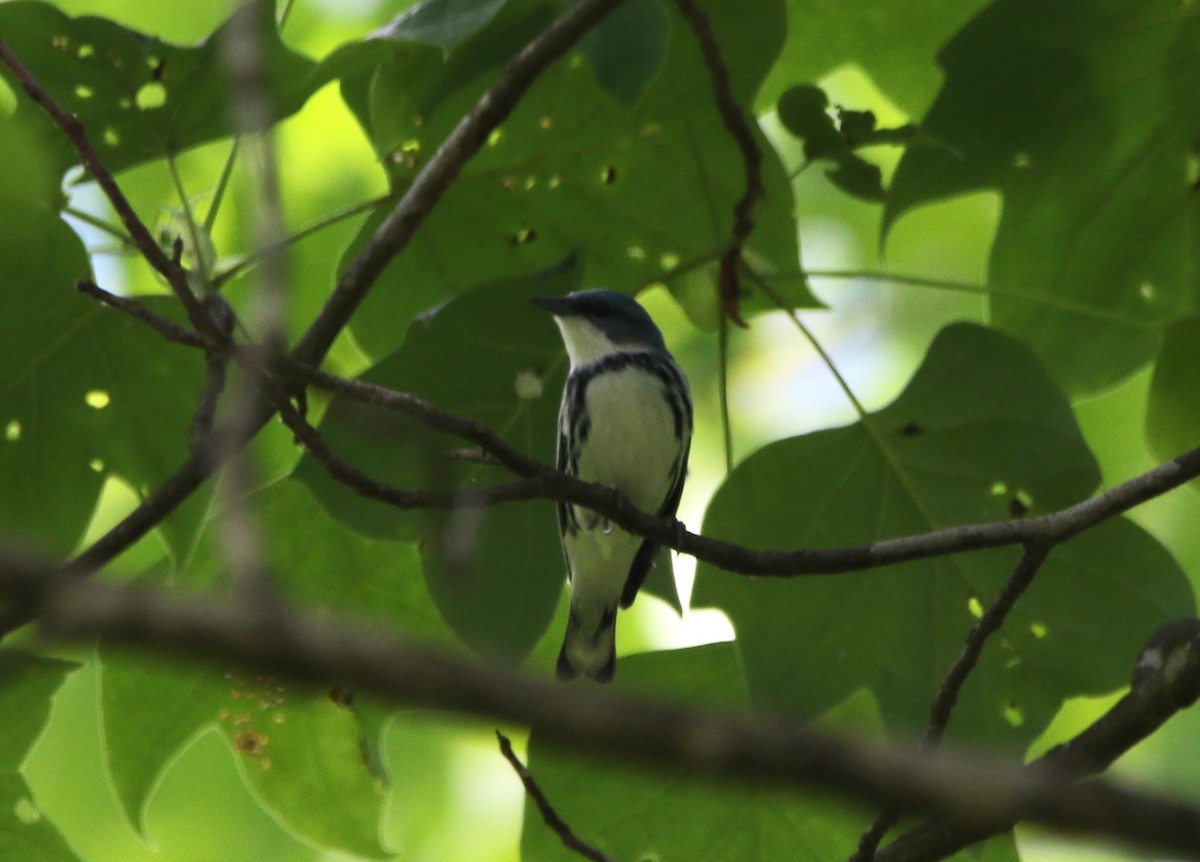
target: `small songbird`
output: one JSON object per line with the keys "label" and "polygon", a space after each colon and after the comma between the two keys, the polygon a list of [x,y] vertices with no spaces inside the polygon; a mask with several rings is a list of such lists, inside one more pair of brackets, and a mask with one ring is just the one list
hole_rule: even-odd
{"label": "small songbird", "polygon": [[[531,302],[553,314],[571,362],[558,419],[557,467],[565,473],[621,490],[640,510],[666,518],[676,514],[685,477],[693,425],[693,411],[687,379],[668,351],[659,330],[645,310],[630,296],[607,290],[583,290],[561,298],[535,298]],[[617,609],[630,607],[656,558],[658,545],[621,529],[586,508],[559,503],[558,522],[570,583],[570,613],[557,665],[557,678],[568,681],[581,673],[599,682],[610,681],[615,671],[615,626]]]}

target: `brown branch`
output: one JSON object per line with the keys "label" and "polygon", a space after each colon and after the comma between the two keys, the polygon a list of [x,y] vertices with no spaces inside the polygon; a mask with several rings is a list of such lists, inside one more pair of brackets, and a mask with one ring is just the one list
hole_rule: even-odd
{"label": "brown branch", "polygon": [[676,4],[695,35],[711,79],[717,107],[726,128],[741,152],[745,175],[745,191],[734,207],[734,220],[730,241],[720,260],[718,284],[724,314],[741,327],[747,326],[740,315],[741,288],[738,272],[745,242],[754,228],[753,206],[765,192],[761,175],[762,155],[754,136],[752,123],[734,97],[729,71],[707,13],[696,0],[676,0]]}
{"label": "brown branch", "polygon": [[[1188,618],[1166,626],[1152,637],[1143,650],[1135,668],[1130,691],[1098,720],[1073,739],[1052,749],[1027,767],[1027,771],[1051,775],[1067,780],[1078,780],[1101,772],[1140,741],[1148,737],[1181,709],[1193,705],[1200,696],[1200,621]],[[1015,821],[988,828],[967,829],[943,822],[934,821],[912,829],[875,855],[876,862],[931,862],[945,858],[973,844],[1013,828]]]}
{"label": "brown branch", "polygon": [[209,349],[209,342],[195,331],[179,325],[162,315],[155,312],[140,301],[115,294],[105,290],[89,280],[80,280],[75,284],[78,291],[97,300],[106,306],[110,306],[132,316],[153,329],[168,341],[203,350]]}
{"label": "brown branch", "polygon": [[[996,831],[1025,820],[1057,829],[1134,842],[1185,858],[1200,859],[1200,808],[1099,780],[1074,784],[1051,769],[1014,767],[986,759],[863,742],[822,734],[784,718],[725,713],[619,695],[607,690],[567,687],[402,638],[380,635],[328,614],[306,614],[285,608],[276,625],[267,627],[242,602],[178,595],[157,586],[64,578],[51,566],[30,563],[0,549],[0,592],[38,609],[46,636],[87,641],[99,635],[116,642],[243,667],[308,682],[327,683],[328,679],[408,705],[452,710],[532,727],[543,741],[715,779],[810,788],[875,805],[928,814],[966,831]],[[1173,687],[1185,675],[1194,692],[1200,684],[1193,638],[1186,673],[1179,673],[1179,660],[1164,655],[1163,667]]]}
{"label": "brown branch", "polygon": [[[1200,477],[1200,448],[1194,449],[1087,500],[1042,516],[961,526],[841,548],[759,551],[689,532],[677,521],[665,521],[637,509],[625,496],[611,488],[580,481],[520,452],[483,423],[445,411],[417,396],[317,370],[291,358],[272,358],[258,347],[238,347],[278,375],[320,387],[353,400],[408,414],[431,428],[474,443],[516,475],[531,481],[472,491],[480,505],[545,497],[588,507],[629,532],[646,537],[729,572],[755,576],[778,577],[836,574],[951,554],[1019,544],[1054,546],[1089,528]],[[431,493],[422,499],[365,477],[360,484],[366,495],[407,509],[416,506],[454,507],[463,503],[454,491]]]}
{"label": "brown branch", "polygon": [[517,758],[510,741],[504,734],[497,730],[496,734],[502,755],[506,758],[523,784],[527,795],[535,804],[547,826],[557,834],[565,847],[575,853],[594,862],[615,862],[610,857],[580,839],[563,819],[557,813],[526,766]]}
{"label": "brown branch", "polygon": [[[1004,588],[991,606],[985,611],[969,633],[962,650],[940,685],[933,701],[922,741],[922,747],[931,751],[937,748],[943,737],[959,695],[968,677],[976,666],[988,639],[1001,628],[1008,615],[1032,582],[1049,553],[1049,547],[1030,544],[1025,547],[1022,556]],[[887,810],[882,812],[861,836],[858,847],[848,862],[868,862],[873,859],[881,841],[899,820],[899,811]]]}

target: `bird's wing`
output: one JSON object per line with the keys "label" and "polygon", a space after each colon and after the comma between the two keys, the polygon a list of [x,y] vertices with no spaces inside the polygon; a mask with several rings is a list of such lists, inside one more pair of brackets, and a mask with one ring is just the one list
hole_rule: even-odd
{"label": "bird's wing", "polygon": [[[640,547],[632,564],[621,595],[620,605],[623,609],[631,606],[644,583],[653,564],[660,545],[650,540],[645,540]],[[673,517],[678,508],[686,475],[688,458],[690,450],[690,435],[687,444],[684,448],[673,477],[672,483],[662,505],[657,513],[660,518]]]}
{"label": "bird's wing", "polygon": [[[574,377],[569,377],[565,386],[558,427],[556,467],[560,472],[577,475],[577,465],[570,463],[570,446],[569,437],[570,431],[566,426],[567,409],[571,399],[575,398],[578,382]],[[563,542],[563,552],[569,580],[572,576],[570,559],[566,552],[565,539],[567,533],[577,531],[578,527],[571,504],[559,501],[556,505],[560,538]]]}

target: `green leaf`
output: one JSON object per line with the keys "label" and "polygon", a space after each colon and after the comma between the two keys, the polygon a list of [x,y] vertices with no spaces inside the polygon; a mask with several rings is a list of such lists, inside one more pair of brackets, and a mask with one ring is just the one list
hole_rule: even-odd
{"label": "green leaf", "polygon": [[580,42],[580,49],[592,64],[599,84],[627,107],[632,107],[662,69],[667,59],[672,20],[661,0],[625,0]]}
{"label": "green leaf", "polygon": [[[113,172],[231,134],[230,104],[231,92],[225,65],[220,55],[224,26],[197,47],[174,46],[98,17],[71,18],[46,3],[21,0],[0,5],[0,30],[17,56],[58,103],[79,118],[107,168]],[[295,112],[324,80],[312,74],[315,64],[283,46],[274,24],[272,3],[257,4],[263,48],[263,59],[274,120]],[[48,119],[29,120],[44,130],[45,145],[55,154],[57,173],[79,161],[60,132],[50,128]],[[22,94],[15,117],[20,119],[43,110]],[[16,83],[6,66],[0,71],[11,85]]]}
{"label": "green leaf", "polygon": [[328,694],[241,672],[218,672],[208,668],[190,669],[166,662],[102,648],[102,702],[108,761],[115,790],[127,816],[139,830],[143,829],[145,806],[162,773],[186,743],[208,727],[216,726],[230,742],[241,774],[257,800],[290,833],[311,845],[375,858],[386,855],[378,840],[378,821],[382,804],[382,789],[366,762],[361,730],[353,711],[334,703]]}
{"label": "green leaf", "polygon": [[0,650],[0,709],[6,717],[0,728],[0,772],[16,773],[24,761],[30,747],[41,733],[50,713],[51,699],[68,674],[76,667],[74,663],[27,654],[13,649]]}
{"label": "green leaf", "polygon": [[[662,72],[647,85],[635,107],[626,108],[604,91],[579,56],[555,64],[539,79],[506,122],[456,180],[403,255],[391,263],[351,324],[356,340],[375,358],[397,346],[408,320],[473,285],[549,267],[580,247],[587,251],[585,283],[630,292],[663,280],[672,287],[688,270],[715,286],[715,259],[729,242],[733,205],[744,192],[744,165],[717,112],[707,73],[688,27],[673,17],[670,52]],[[370,116],[366,125],[398,188],[404,188],[505,62],[549,21],[557,6],[540,0],[513,0],[491,25],[445,59],[434,49],[408,45],[380,67],[370,87]],[[735,93],[747,104],[782,36],[782,6],[777,0],[759,4],[753,17],[729,0],[707,4],[733,74]],[[756,226],[746,256],[761,270],[795,270],[798,256],[790,188],[782,167],[761,135],[767,195],[755,210]],[[790,284],[787,299],[798,304],[814,303],[802,284]],[[354,254],[383,217],[369,220],[348,254]],[[749,312],[770,304],[755,293],[746,300]],[[708,307],[715,308],[716,292],[710,289]]]}
{"label": "green leaf", "polygon": [[1152,451],[1159,460],[1171,459],[1200,444],[1200,317],[1190,316],[1172,323],[1166,330],[1162,347],[1158,356],[1151,385],[1146,420],[1146,433]]}
{"label": "green leaf", "polygon": [[994,324],[1028,343],[1058,381],[1071,392],[1092,392],[1121,380],[1153,358],[1165,323],[1188,308],[1194,291],[1196,197],[1189,171],[1200,119],[1192,101],[1182,97],[1200,77],[1200,56],[1192,49],[1200,29],[1194,15],[1180,4],[1109,0],[1071,6],[1024,0],[999,0],[965,28],[940,55],[947,83],[921,126],[945,146],[908,149],[895,174],[884,230],[911,208],[930,201],[986,188],[998,189],[1005,199],[989,265],[990,305]]}
{"label": "green leaf", "polygon": [[[402,347],[362,376],[363,380],[421,396],[445,410],[482,420],[532,457],[553,464],[559,389],[565,370],[560,340],[549,318],[526,301],[532,296],[565,293],[578,285],[578,261],[569,260],[556,269],[531,277],[480,286],[412,324]],[[550,620],[564,577],[552,503],[541,501],[443,513],[405,511],[362,498],[306,457],[295,472],[340,523],[371,536],[420,542],[427,584],[437,607],[458,636],[474,649],[518,658],[532,648]],[[331,447],[373,478],[403,488],[472,487],[512,480],[511,474],[495,467],[455,462],[447,453],[464,448],[464,441],[437,435],[404,415],[338,398],[332,402],[319,428]]]}
{"label": "green leaf", "polygon": [[[862,144],[857,140],[851,140],[845,120],[840,130],[828,112],[828,97],[820,88],[810,85],[801,85],[789,89],[781,95],[777,108],[778,117],[787,130],[804,141],[804,152],[807,161],[822,160],[834,164],[825,174],[843,191],[865,200],[884,200],[881,170],[855,154],[853,148]],[[868,141],[873,141],[877,134],[873,124],[873,116],[866,112],[871,118],[870,128],[861,136]],[[840,111],[843,117],[857,115],[857,112]]]}
{"label": "green leaf", "polygon": [[[792,438],[766,446],[740,465],[715,495],[706,517],[704,533],[756,548],[833,547],[1058,509],[1087,497],[1099,483],[1098,469],[1079,434],[1069,404],[1024,347],[995,331],[960,323],[940,332],[915,376],[895,402],[856,425]],[[865,686],[875,695],[889,729],[911,735],[924,726],[932,699],[981,608],[990,605],[1009,577],[1018,557],[1015,549],[999,549],[898,565],[857,574],[765,580],[735,577],[701,564],[693,604],[722,607],[734,623],[754,704],[812,717]],[[1176,562],[1147,532],[1119,519],[1094,528],[1055,550],[968,682],[951,725],[951,737],[1010,751],[1023,751],[1067,697],[1107,691],[1125,683],[1144,640],[1164,622],[1190,613],[1195,598]]]}
{"label": "green leaf", "polygon": [[0,711],[6,717],[0,728],[0,820],[0,857],[35,862],[73,862],[77,859],[54,825],[47,821],[37,807],[30,789],[19,771],[30,749],[41,734],[50,714],[51,699],[76,664],[5,649],[0,652]]}
{"label": "green leaf", "polygon": [[386,25],[375,32],[373,37],[397,41],[409,41],[434,46],[448,53],[466,39],[481,31],[499,12],[509,0],[425,0],[402,12]]}
{"label": "green leaf", "polygon": [[24,862],[78,862],[79,858],[67,844],[57,829],[44,818],[32,800],[32,794],[24,779],[17,773],[0,774],[0,815],[0,854],[7,859],[18,859]]}

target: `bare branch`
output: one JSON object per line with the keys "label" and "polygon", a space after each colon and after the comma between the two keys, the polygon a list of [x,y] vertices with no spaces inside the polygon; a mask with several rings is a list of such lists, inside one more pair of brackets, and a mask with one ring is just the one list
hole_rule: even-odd
{"label": "bare branch", "polygon": [[527,795],[534,802],[548,827],[557,834],[568,849],[593,862],[615,862],[610,857],[585,842],[576,835],[570,827],[557,813],[526,766],[517,758],[510,741],[504,734],[497,730],[496,734],[502,754],[510,764],[523,784]]}
{"label": "bare branch", "polygon": [[[275,675],[324,684],[329,680],[411,705],[448,709],[532,727],[546,741],[712,778],[810,788],[897,810],[925,812],[972,834],[997,832],[1022,819],[1059,829],[1139,843],[1183,858],[1200,859],[1200,808],[1099,780],[1075,784],[1051,768],[1016,768],[979,757],[929,753],[916,749],[860,742],[823,734],[782,718],[717,712],[623,696],[597,688],[567,687],[402,638],[381,635],[327,614],[313,615],[285,609],[275,626],[266,627],[239,602],[173,594],[160,587],[65,578],[54,569],[0,550],[0,592],[39,610],[46,635],[70,640],[103,637],[121,643],[246,667]],[[1172,689],[1185,675],[1192,691],[1200,690],[1194,637],[1188,641],[1186,674],[1174,654],[1160,656]],[[1178,708],[1180,691],[1172,691],[1174,708]]]}
{"label": "bare branch", "polygon": [[761,176],[762,155],[754,136],[752,123],[734,97],[729,71],[707,13],[696,0],[676,0],[676,4],[695,35],[712,81],[717,108],[728,131],[740,150],[744,166],[746,186],[743,195],[734,206],[734,222],[729,243],[720,260],[718,285],[723,309],[726,315],[740,326],[746,326],[740,315],[741,288],[738,272],[745,242],[754,228],[753,209],[755,203],[765,192]]}
{"label": "bare branch", "polygon": [[207,340],[195,332],[177,324],[154,311],[140,301],[117,295],[105,290],[89,280],[81,280],[76,283],[76,288],[82,293],[134,317],[152,328],[168,341],[204,350],[209,349]]}
{"label": "bare branch", "polygon": [[[357,401],[404,413],[433,428],[476,444],[517,476],[538,481],[505,485],[473,492],[479,505],[545,497],[588,507],[630,532],[645,537],[732,573],[773,577],[837,574],[950,554],[1015,544],[1054,546],[1099,523],[1122,514],[1200,476],[1200,448],[1194,449],[1085,501],[1045,515],[1008,521],[971,524],[850,547],[785,551],[758,551],[686,531],[678,521],[665,521],[639,510],[615,489],[578,480],[520,452],[484,424],[438,408],[418,396],[322,372],[290,358],[272,358],[261,349],[252,346],[237,348],[281,376],[312,384]],[[371,485],[360,483],[367,495],[406,509],[418,506],[453,507],[463,502],[451,492],[439,492],[420,499],[364,477]]]}

